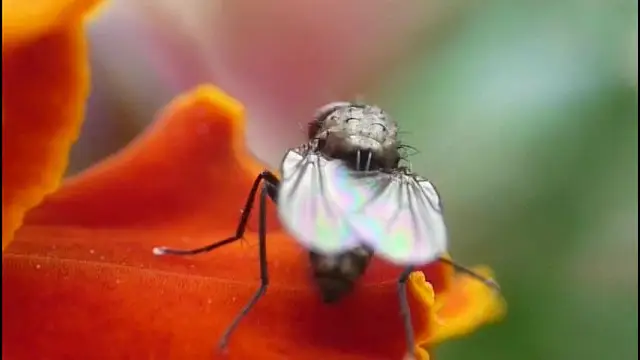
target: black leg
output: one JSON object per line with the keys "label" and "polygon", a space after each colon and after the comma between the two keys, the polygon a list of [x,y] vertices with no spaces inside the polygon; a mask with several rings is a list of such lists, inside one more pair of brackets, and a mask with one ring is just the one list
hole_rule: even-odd
{"label": "black leg", "polygon": [[407,296],[406,285],[409,276],[414,268],[410,266],[405,268],[399,277],[398,282],[398,289],[397,289],[400,302],[400,307],[406,338],[406,345],[408,353],[408,358],[413,359],[415,358],[415,348],[414,333],[412,323],[410,308]]}
{"label": "black leg", "polygon": [[259,257],[260,275],[261,283],[259,288],[249,301],[232,322],[222,336],[218,346],[221,351],[225,349],[227,345],[230,336],[240,322],[248,313],[257,302],[265,293],[269,282],[267,265],[266,242],[266,201],[268,194],[268,186],[266,183],[262,189],[260,196],[259,209],[259,227],[258,231],[259,241]]}
{"label": "black leg", "polygon": [[487,286],[495,290],[500,291],[499,285],[493,280],[485,277],[464,266],[457,263],[452,260],[444,258],[437,259],[441,262],[451,265],[456,271],[464,273],[482,282]]}
{"label": "black leg", "polygon": [[272,173],[265,170],[258,175],[254,181],[242,211],[241,217],[237,227],[235,235],[230,237],[213,243],[199,248],[185,250],[179,249],[173,249],[165,247],[154,247],[152,252],[156,255],[193,255],[208,252],[227,244],[235,242],[243,237],[249,217],[250,216],[257,191],[261,182],[264,181],[265,183],[266,194],[270,197],[272,201],[276,202],[278,189],[280,182],[278,178]]}

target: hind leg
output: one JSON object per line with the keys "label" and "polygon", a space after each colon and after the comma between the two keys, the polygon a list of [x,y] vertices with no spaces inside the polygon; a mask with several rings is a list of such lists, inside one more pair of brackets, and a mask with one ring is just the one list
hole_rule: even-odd
{"label": "hind leg", "polygon": [[410,266],[405,268],[398,278],[398,286],[397,290],[400,303],[400,307],[406,339],[407,356],[405,358],[406,360],[415,359],[415,343],[410,308],[407,296],[406,285],[409,275],[413,271],[413,267]]}

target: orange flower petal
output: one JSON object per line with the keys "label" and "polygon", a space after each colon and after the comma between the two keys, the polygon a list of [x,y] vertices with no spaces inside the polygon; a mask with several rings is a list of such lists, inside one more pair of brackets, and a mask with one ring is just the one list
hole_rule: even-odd
{"label": "orange flower petal", "polygon": [[3,50],[7,47],[30,42],[44,34],[52,32],[51,30],[71,23],[75,23],[102,2],[102,0],[33,0],[29,1],[13,0],[2,0],[2,28]]}
{"label": "orange flower petal", "polygon": [[[244,242],[229,245],[205,255],[188,258],[154,257],[150,250],[157,245],[193,247],[232,235],[248,190],[260,166],[249,158],[243,146],[242,106],[213,87],[203,87],[174,101],[146,134],[117,155],[73,178],[30,214],[3,257],[3,289],[12,289],[3,293],[3,350],[7,359],[29,359],[45,352],[49,358],[101,358],[212,359],[214,343],[258,287],[258,251],[255,232],[249,231]],[[272,207],[268,249],[270,286],[265,296],[241,323],[231,340],[228,359],[401,359],[404,352],[404,338],[396,291],[397,268],[375,261],[354,294],[333,307],[321,303],[309,275],[308,255],[294,240],[280,231]],[[440,265],[424,269],[439,287],[446,283]],[[418,319],[416,329],[425,329]]]}
{"label": "orange flower petal", "polygon": [[75,1],[26,1],[11,0],[2,2],[3,41],[2,64],[2,165],[3,174],[2,195],[2,241],[3,251],[12,239],[14,231],[20,226],[25,212],[39,203],[45,195],[57,187],[64,173],[71,144],[75,141],[82,121],[85,101],[88,93],[88,66],[87,49],[82,16],[99,1],[95,0]]}
{"label": "orange flower petal", "polygon": [[[448,289],[436,295],[430,308],[431,314],[427,316],[430,328],[426,337],[416,340],[421,347],[430,347],[445,340],[469,334],[482,325],[495,322],[503,318],[506,313],[506,304],[501,295],[478,280],[467,275],[456,275]],[[429,291],[429,284],[425,282],[422,276],[417,275],[412,278],[411,285],[416,293],[431,298],[434,293]],[[492,273],[488,268],[478,267],[473,270],[484,277],[492,278]]]}
{"label": "orange flower petal", "polygon": [[248,192],[255,177],[264,168],[249,156],[243,145],[244,128],[243,109],[240,103],[212,87],[200,87],[192,93],[177,98],[160,115],[160,119],[124,150],[71,179],[45,203],[29,214],[30,222],[39,224],[118,228],[183,227],[194,229],[232,232],[235,227]]}

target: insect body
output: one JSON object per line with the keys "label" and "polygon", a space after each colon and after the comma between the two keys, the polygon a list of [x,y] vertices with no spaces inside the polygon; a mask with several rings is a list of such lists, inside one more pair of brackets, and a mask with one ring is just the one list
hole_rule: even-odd
{"label": "insect body", "polygon": [[315,281],[320,291],[322,298],[325,303],[334,303],[350,292],[353,288],[356,282],[365,272],[373,255],[373,250],[364,245],[336,254],[325,254],[315,251],[310,251],[309,256]]}
{"label": "insect body", "polygon": [[[334,102],[324,106],[317,111],[315,118],[309,125],[308,137],[309,142],[296,150],[303,152],[310,152],[321,154],[327,159],[340,160],[353,171],[364,171],[395,168],[401,158],[397,138],[397,124],[378,107],[357,105],[344,102]],[[310,250],[309,254],[315,280],[324,302],[331,303],[339,300],[353,289],[355,283],[365,272],[373,255],[373,249],[365,244],[336,253]],[[283,166],[283,172],[290,173]],[[299,191],[303,189],[298,186],[295,190]],[[294,206],[290,206],[291,210],[295,211]],[[285,161],[290,158],[285,156]]]}
{"label": "insect body", "polygon": [[414,350],[413,332],[406,293],[406,281],[414,267],[436,261],[445,262],[493,286],[492,282],[453,262],[441,257],[447,250],[447,237],[440,198],[434,186],[427,180],[400,166],[402,144],[397,139],[397,124],[383,111],[375,106],[336,102],[320,108],[309,128],[309,142],[286,152],[281,167],[282,180],[269,171],[264,171],[257,176],[250,191],[235,234],[228,238],[197,249],[182,250],[159,247],[152,249],[156,255],[192,255],[209,251],[238,240],[243,236],[250,213],[261,183],[258,236],[259,240],[261,286],[223,334],[219,347],[225,348],[230,335],[268,287],[266,244],[266,198],[276,202],[280,220],[290,233],[309,250],[310,261],[315,279],[325,302],[334,302],[350,292],[358,278],[362,276],[374,254],[404,267],[398,279],[398,293],[409,352]]}

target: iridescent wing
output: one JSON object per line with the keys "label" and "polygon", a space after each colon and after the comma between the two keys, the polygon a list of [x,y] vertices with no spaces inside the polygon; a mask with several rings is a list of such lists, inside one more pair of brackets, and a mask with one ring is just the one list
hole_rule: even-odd
{"label": "iridescent wing", "polygon": [[285,155],[281,168],[282,177],[277,200],[279,217],[284,227],[305,247],[325,254],[338,253],[357,247],[361,244],[341,211],[330,199],[337,197],[328,192],[332,189],[331,179],[326,176],[326,171],[338,165],[337,162],[328,161],[322,156],[311,151],[307,152],[296,150],[291,150]]}
{"label": "iridescent wing", "polygon": [[434,186],[427,180],[401,170],[392,173],[351,171],[346,165],[326,167],[325,175],[332,187],[326,192],[335,205],[348,220],[350,226],[358,235],[362,242],[372,247],[377,255],[397,264],[408,265],[422,265],[433,261],[447,251],[447,232],[442,213],[440,198]]}

